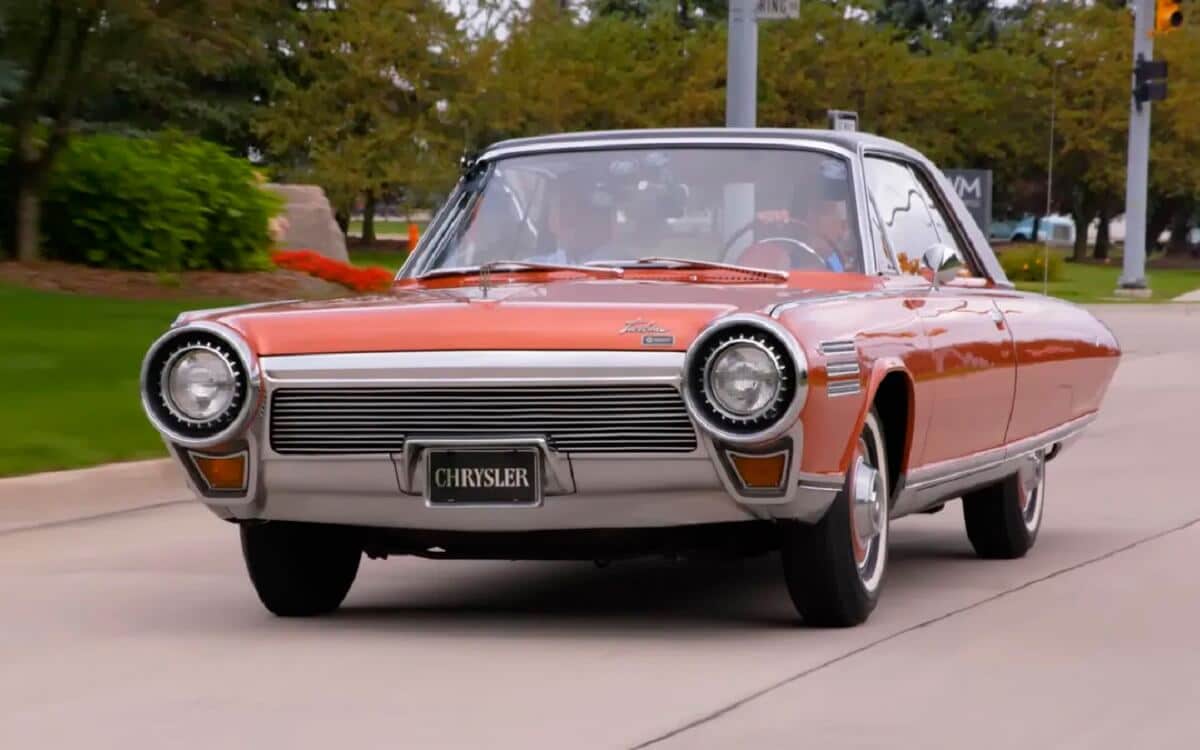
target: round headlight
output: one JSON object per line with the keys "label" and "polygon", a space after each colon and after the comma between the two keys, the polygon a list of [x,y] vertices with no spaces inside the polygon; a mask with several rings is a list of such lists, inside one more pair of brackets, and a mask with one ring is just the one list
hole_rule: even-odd
{"label": "round headlight", "polygon": [[164,389],[174,408],[184,417],[199,422],[207,422],[223,414],[232,404],[237,394],[237,379],[231,363],[218,353],[206,348],[190,349],[177,356],[165,374],[166,385]]}
{"label": "round headlight", "polygon": [[173,443],[189,447],[207,447],[240,437],[255,414],[261,383],[254,354],[237,334],[211,323],[200,321],[169,330],[150,347],[142,366],[141,381],[143,406],[153,425]]}
{"label": "round headlight", "polygon": [[774,355],[757,342],[734,341],[715,353],[708,370],[709,392],[719,408],[738,417],[751,417],[769,408],[775,403],[780,391],[782,375],[780,364]]}
{"label": "round headlight", "polygon": [[778,437],[795,424],[807,393],[807,364],[802,350],[789,330],[776,321],[749,314],[736,314],[716,322],[693,342],[685,359],[685,380],[683,394],[692,418],[710,435],[731,443],[760,442]]}

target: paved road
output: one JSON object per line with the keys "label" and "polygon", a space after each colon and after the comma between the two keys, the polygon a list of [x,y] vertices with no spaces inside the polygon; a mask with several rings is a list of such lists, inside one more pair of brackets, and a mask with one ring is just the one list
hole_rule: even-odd
{"label": "paved road", "polygon": [[1103,310],[1128,351],[1103,415],[1085,439],[1051,465],[1046,522],[1038,545],[1026,560],[988,563],[972,558],[957,509],[896,524],[893,566],[882,604],[866,627],[841,632],[795,628],[773,558],[736,564],[636,563],[599,570],[587,564],[394,561],[367,563],[341,615],[306,623],[273,619],[260,609],[241,570],[235,533],[194,505],[177,505],[0,535],[0,748],[424,747],[513,748],[776,748],[1195,748],[1200,742],[1200,565],[1200,499],[1194,478],[1200,457],[1200,308],[1159,306]]}

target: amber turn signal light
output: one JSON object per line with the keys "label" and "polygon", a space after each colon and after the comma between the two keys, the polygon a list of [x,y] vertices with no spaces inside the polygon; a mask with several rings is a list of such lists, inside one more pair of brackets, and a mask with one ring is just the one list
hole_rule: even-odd
{"label": "amber turn signal light", "polygon": [[232,491],[245,489],[246,483],[246,453],[242,452],[233,455],[225,456],[215,456],[195,453],[191,453],[191,458],[197,470],[211,490]]}
{"label": "amber turn signal light", "polygon": [[762,456],[740,454],[730,451],[728,455],[743,485],[749,489],[777,489],[782,485],[786,465],[787,453],[783,452]]}

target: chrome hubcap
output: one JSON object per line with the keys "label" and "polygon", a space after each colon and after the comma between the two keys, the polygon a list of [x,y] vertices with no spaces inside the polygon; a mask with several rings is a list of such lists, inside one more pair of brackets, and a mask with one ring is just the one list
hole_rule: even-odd
{"label": "chrome hubcap", "polygon": [[1038,529],[1042,517],[1045,486],[1045,461],[1044,454],[1039,452],[1033,456],[1025,464],[1020,471],[1021,505],[1022,520],[1027,530],[1031,533]]}
{"label": "chrome hubcap", "polygon": [[855,559],[860,579],[868,592],[873,592],[881,581],[886,562],[888,523],[886,470],[882,463],[884,457],[882,442],[872,419],[860,438],[850,476],[851,530]]}
{"label": "chrome hubcap", "polygon": [[857,458],[853,481],[853,499],[854,527],[860,547],[865,548],[878,535],[881,524],[881,506],[880,497],[882,489],[880,485],[881,478],[878,470],[869,465],[864,457]]}

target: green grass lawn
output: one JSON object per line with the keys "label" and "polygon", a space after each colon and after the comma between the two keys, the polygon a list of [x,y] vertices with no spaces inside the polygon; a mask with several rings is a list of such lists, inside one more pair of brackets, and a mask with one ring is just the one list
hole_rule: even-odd
{"label": "green grass lawn", "polygon": [[[1121,264],[1102,265],[1066,263],[1062,266],[1064,279],[1048,284],[1048,294],[1078,303],[1112,302],[1121,271]],[[1147,280],[1153,295],[1150,301],[1164,302],[1184,293],[1200,287],[1200,270],[1152,269],[1147,272]],[[1016,282],[1017,287],[1024,290],[1042,292],[1042,282]]]}
{"label": "green grass lawn", "polygon": [[[375,231],[377,235],[388,234],[407,236],[407,222],[403,221],[383,220],[375,220]],[[351,236],[360,237],[362,230],[362,224],[361,220],[351,220],[348,231]],[[420,232],[424,232],[426,222],[416,222]]]}
{"label": "green grass lawn", "polygon": [[399,269],[407,257],[407,253],[382,250],[362,250],[350,249],[350,259],[352,264],[358,266],[380,266],[394,271]]}
{"label": "green grass lawn", "polygon": [[165,455],[163,444],[142,413],[139,397],[138,378],[141,361],[147,348],[181,310],[220,306],[223,302],[132,301],[36,291],[0,284],[0,391],[3,395],[3,435],[0,453],[0,476],[93,465],[101,463]]}

